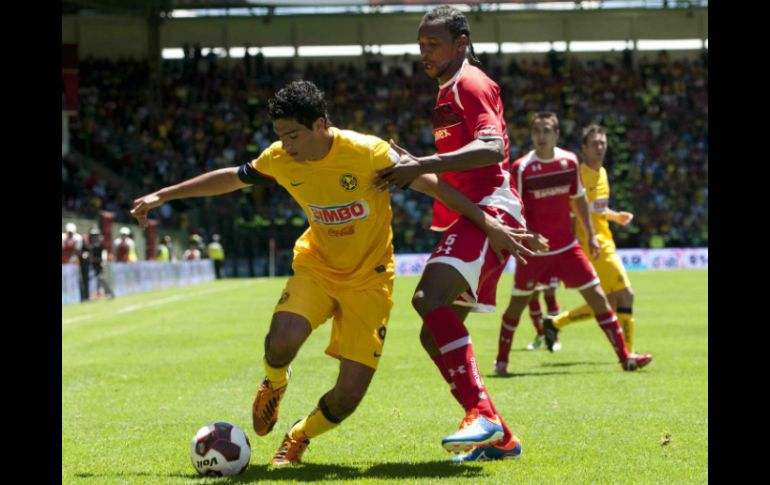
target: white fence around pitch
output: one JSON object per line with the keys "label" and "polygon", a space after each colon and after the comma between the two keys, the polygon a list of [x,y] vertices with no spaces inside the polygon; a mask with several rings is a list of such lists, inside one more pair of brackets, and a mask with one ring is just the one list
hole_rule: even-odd
{"label": "white fence around pitch", "polygon": [[62,282],[61,287],[62,305],[69,304],[78,303],[81,301],[80,288],[80,270],[78,266],[74,264],[62,264]]}
{"label": "white fence around pitch", "polygon": [[[194,285],[215,280],[215,275],[213,261],[206,259],[205,260],[168,263],[149,261],[133,263],[115,263],[111,264],[112,282],[112,288],[116,296],[123,296],[141,292]],[[80,270],[77,265],[65,264],[62,268],[62,304],[80,303]],[[96,282],[92,281],[92,288]]]}
{"label": "white fence around pitch", "polygon": [[[666,248],[662,249],[618,249],[617,251],[626,269],[630,271],[639,270],[666,270],[689,269],[708,269],[708,248]],[[416,275],[421,274],[430,255],[431,254],[396,254],[395,258],[396,270],[396,275]],[[504,272],[513,272],[515,268],[515,260],[510,258]]]}

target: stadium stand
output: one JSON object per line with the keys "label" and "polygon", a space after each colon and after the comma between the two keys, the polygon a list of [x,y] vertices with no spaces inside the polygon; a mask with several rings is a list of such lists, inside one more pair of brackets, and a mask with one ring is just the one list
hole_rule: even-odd
{"label": "stadium stand", "polygon": [[[385,73],[379,62],[373,59],[366,67],[328,62],[311,63],[301,68],[288,63],[276,66],[256,56],[226,68],[213,54],[203,58],[195,49],[189,59],[165,62],[161,105],[157,111],[150,109],[146,62],[89,60],[81,62],[81,99],[79,116],[71,125],[72,151],[62,161],[62,207],[88,217],[103,209],[116,212],[116,221],[127,220],[132,197],[177,180],[220,167],[236,165],[255,157],[275,139],[265,111],[265,102],[275,89],[294,77],[312,79],[327,93],[333,122],[338,126],[393,138],[417,154],[430,153],[433,142],[427,114],[432,107],[434,86],[418,67],[411,76],[398,67]],[[665,51],[632,64],[628,55],[582,60],[543,55],[543,59],[501,62],[496,56],[482,55],[482,63],[501,87],[511,139],[511,160],[531,147],[526,117],[541,109],[554,110],[562,116],[562,145],[577,152],[579,128],[594,120],[606,125],[611,135],[607,166],[613,178],[613,205],[638,215],[630,229],[615,228],[618,247],[646,247],[656,235],[668,246],[693,247],[708,244],[708,57],[671,61]],[[181,207],[167,207],[157,213],[164,225],[227,231],[216,223],[230,219],[232,214],[246,226],[277,226],[278,238],[288,246],[301,228],[302,211],[279,186],[268,184],[247,194],[196,201]],[[397,252],[421,252],[433,246],[436,236],[423,230],[429,221],[430,201],[412,192],[393,195],[396,209],[395,240]],[[196,220],[188,217],[191,204]]]}

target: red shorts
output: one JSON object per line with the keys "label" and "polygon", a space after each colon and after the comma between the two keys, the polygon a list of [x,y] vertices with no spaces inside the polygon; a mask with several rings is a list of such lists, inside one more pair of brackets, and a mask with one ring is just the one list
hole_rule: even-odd
{"label": "red shorts", "polygon": [[543,291],[550,289],[558,289],[560,285],[560,279],[555,276],[545,276],[538,281],[534,290]]}
{"label": "red shorts", "polygon": [[599,279],[593,267],[588,260],[580,246],[576,243],[571,247],[555,254],[525,258],[529,264],[516,264],[512,295],[519,296],[529,295],[533,292],[538,282],[547,281],[555,277],[564,282],[565,287],[581,290],[599,284]]}
{"label": "red shorts", "polygon": [[[494,311],[496,303],[496,288],[509,256],[505,253],[505,261],[500,264],[494,252],[489,246],[489,242],[486,234],[472,222],[465,217],[461,217],[445,232],[444,236],[428,260],[425,264],[440,263],[447,264],[455,268],[468,283],[468,290],[459,296],[453,304],[471,307],[471,311],[485,313]],[[491,206],[479,206],[482,210],[502,220],[504,224],[516,228],[525,226],[506,212]]]}

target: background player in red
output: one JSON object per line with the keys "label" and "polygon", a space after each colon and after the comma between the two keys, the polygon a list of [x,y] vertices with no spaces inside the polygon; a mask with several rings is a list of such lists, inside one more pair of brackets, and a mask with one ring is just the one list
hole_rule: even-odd
{"label": "background player in red", "polygon": [[[520,198],[511,189],[508,167],[509,142],[498,85],[465,58],[467,49],[475,62],[468,21],[456,8],[441,6],[429,11],[419,24],[418,39],[423,65],[427,74],[439,82],[439,92],[433,114],[433,133],[438,153],[424,157],[416,157],[399,147],[400,163],[379,172],[382,185],[405,186],[422,173],[436,173],[497,219],[511,227],[525,227]],[[463,323],[469,311],[494,311],[496,285],[505,265],[489,251],[487,237],[465,218],[436,201],[431,229],[447,232],[429,260],[413,297],[413,305],[422,318],[421,342],[449,385],[453,395],[467,412],[458,431],[441,441],[448,451],[471,451],[457,460],[473,460],[516,458],[521,454],[521,443],[509,430],[495,408],[480,375],[468,331]]]}
{"label": "background player in red", "polygon": [[[549,241],[549,251],[529,258],[529,264],[517,266],[510,303],[502,318],[498,351],[495,368],[499,369],[507,365],[511,342],[521,314],[527,304],[538,281],[555,276],[562,280],[566,287],[579,290],[614,349],[624,370],[632,371],[647,365],[653,359],[650,354],[641,355],[629,354],[626,349],[622,329],[599,283],[599,279],[574,236],[570,216],[570,199],[574,200],[577,215],[586,232],[587,245],[594,260],[598,256],[600,250],[589,215],[589,206],[581,180],[578,157],[572,152],[556,147],[559,134],[558,118],[553,112],[538,112],[532,120],[531,134],[535,149],[514,162],[512,172],[514,183],[523,199],[529,229],[544,235]],[[558,331],[546,318],[543,323],[547,348],[552,351]]]}

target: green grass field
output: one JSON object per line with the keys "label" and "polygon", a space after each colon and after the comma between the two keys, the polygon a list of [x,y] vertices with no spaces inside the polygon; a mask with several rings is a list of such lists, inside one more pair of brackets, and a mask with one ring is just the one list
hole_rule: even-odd
{"label": "green grass field", "polygon": [[[250,406],[263,373],[261,362],[264,335],[285,279],[231,280],[62,308],[62,482],[104,484],[296,482],[367,483],[708,483],[708,271],[631,272],[636,295],[636,351],[655,353],[655,363],[637,373],[623,373],[608,342],[594,321],[569,326],[562,333],[563,352],[523,351],[535,332],[526,315],[515,337],[508,378],[492,377],[490,368],[496,352],[500,316],[511,289],[511,275],[505,274],[499,286],[497,314],[472,314],[467,321],[485,381],[499,411],[523,443],[523,457],[516,461],[455,464],[439,444],[442,437],[455,431],[464,414],[418,342],[419,320],[408,302],[418,278],[401,276],[396,282],[395,305],[379,370],[360,408],[338,428],[313,440],[300,467],[274,470],[267,465],[289,425],[312,410],[320,396],[334,385],[338,363],[323,353],[330,333],[329,322],[312,335],[294,362],[292,380],[282,404],[279,422],[269,436],[257,437],[251,429]],[[217,420],[229,421],[245,429],[252,443],[251,465],[242,476],[232,479],[199,478],[189,461],[189,442],[199,427]],[[579,304],[577,292],[563,290],[556,295],[564,309]]]}

